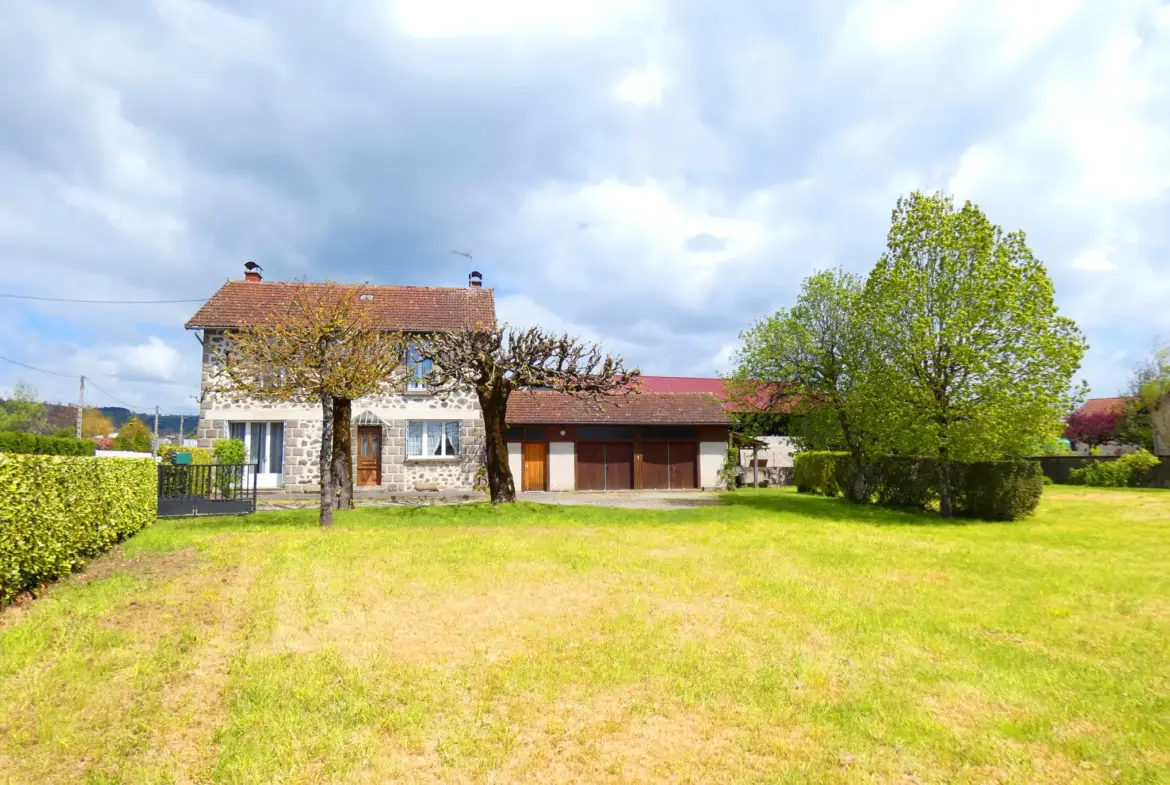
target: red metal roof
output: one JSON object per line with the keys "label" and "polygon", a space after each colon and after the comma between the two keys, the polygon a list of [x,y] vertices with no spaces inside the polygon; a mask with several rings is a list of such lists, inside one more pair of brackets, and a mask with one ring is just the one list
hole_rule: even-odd
{"label": "red metal roof", "polygon": [[655,424],[729,425],[730,417],[718,399],[707,392],[640,392],[597,402],[553,391],[515,391],[508,399],[507,422],[511,424]]}
{"label": "red metal roof", "polygon": [[[453,330],[470,328],[478,324],[495,326],[494,294],[490,288],[466,287],[361,286],[363,295],[368,294],[374,299],[361,302],[374,314],[376,325],[381,329],[410,331]],[[249,327],[262,324],[274,314],[291,307],[293,287],[301,283],[233,280],[227,282],[203,304],[185,325],[188,329]],[[306,284],[313,287],[326,284]]]}

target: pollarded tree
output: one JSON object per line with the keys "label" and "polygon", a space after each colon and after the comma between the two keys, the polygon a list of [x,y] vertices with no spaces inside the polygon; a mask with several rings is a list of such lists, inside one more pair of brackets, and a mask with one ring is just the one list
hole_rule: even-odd
{"label": "pollarded tree", "polygon": [[949,518],[953,509],[951,461],[986,459],[1025,453],[1060,431],[1062,414],[1071,408],[1071,384],[1087,346],[1074,322],[1058,314],[1052,280],[1027,245],[1023,232],[1005,233],[970,202],[957,210],[951,197],[915,193],[897,202],[888,236],[888,247],[868,278],[862,311],[872,333],[874,357],[883,373],[872,404],[918,424],[914,429],[888,431],[889,449],[938,458],[941,514]]}
{"label": "pollarded tree", "polygon": [[1170,445],[1170,343],[1156,344],[1150,355],[1135,368],[1130,384],[1130,394],[1135,400],[1128,419],[1134,432],[1150,434],[1142,443],[1152,442],[1154,432],[1164,444]]}
{"label": "pollarded tree", "polygon": [[[232,332],[227,346],[216,354],[222,374],[213,389],[231,395],[271,401],[322,405],[322,435],[319,462],[321,498],[320,525],[332,525],[336,475],[333,466],[335,403],[377,393],[386,384],[397,386],[404,382],[407,341],[403,335],[377,328],[371,309],[361,298],[363,287],[303,283],[291,284],[291,303],[260,316],[257,327]],[[342,445],[346,451],[344,471],[349,472],[349,440]]]}
{"label": "pollarded tree", "polygon": [[795,304],[756,323],[740,335],[744,343],[735,358],[736,366],[727,382],[727,398],[741,410],[788,411],[792,416],[794,435],[807,448],[848,450],[853,457],[854,475],[850,498],[859,502],[867,500],[864,467],[871,445],[864,386],[867,382],[867,340],[864,320],[857,319],[864,283],[859,277],[841,270],[821,271],[805,279]]}
{"label": "pollarded tree", "polygon": [[431,335],[415,344],[420,357],[434,362],[425,382],[442,394],[461,388],[472,388],[477,396],[485,423],[486,461],[490,499],[493,504],[515,502],[515,488],[508,461],[506,436],[506,415],[509,396],[516,389],[533,388],[548,389],[599,401],[604,397],[626,395],[635,392],[639,369],[627,370],[622,359],[602,352],[598,344],[586,344],[571,336],[548,333],[537,327],[525,329],[481,326],[471,330]]}

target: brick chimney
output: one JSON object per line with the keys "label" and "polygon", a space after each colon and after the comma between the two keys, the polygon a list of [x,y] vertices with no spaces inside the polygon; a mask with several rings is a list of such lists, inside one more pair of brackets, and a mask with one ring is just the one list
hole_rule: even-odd
{"label": "brick chimney", "polygon": [[245,273],[244,280],[251,282],[258,282],[262,281],[262,267],[253,261],[249,261],[245,263]]}
{"label": "brick chimney", "polygon": [[478,271],[472,271],[469,275],[469,287],[476,288],[482,287],[482,274]]}

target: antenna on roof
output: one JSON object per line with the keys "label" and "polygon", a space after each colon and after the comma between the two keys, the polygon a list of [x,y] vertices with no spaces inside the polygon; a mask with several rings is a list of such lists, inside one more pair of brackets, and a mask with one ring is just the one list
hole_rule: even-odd
{"label": "antenna on roof", "polygon": [[459,251],[455,250],[451,250],[450,253],[457,255],[463,256],[467,259],[469,263],[472,262],[473,258],[472,254]]}

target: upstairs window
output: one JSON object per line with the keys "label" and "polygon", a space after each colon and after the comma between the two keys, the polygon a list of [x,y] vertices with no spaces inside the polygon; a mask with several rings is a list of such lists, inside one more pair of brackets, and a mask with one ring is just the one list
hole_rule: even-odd
{"label": "upstairs window", "polygon": [[422,359],[416,346],[412,344],[408,350],[407,356],[408,378],[407,391],[426,391],[430,389],[425,381],[433,366],[433,361],[429,359]]}

